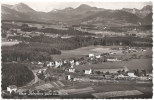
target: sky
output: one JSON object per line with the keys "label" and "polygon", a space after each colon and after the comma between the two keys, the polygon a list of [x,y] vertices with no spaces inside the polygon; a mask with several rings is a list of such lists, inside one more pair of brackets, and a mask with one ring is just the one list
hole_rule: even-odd
{"label": "sky", "polygon": [[6,2],[2,2],[2,4],[9,4],[13,5],[16,4],[21,3],[21,2],[26,4],[35,10],[38,11],[48,12],[55,9],[63,9],[67,7],[69,7],[76,8],[82,4],[86,4],[91,6],[94,7],[109,9],[115,9],[130,8],[134,8],[141,9],[146,5],[152,5],[152,2],[131,2],[133,1],[129,2],[120,2],[122,1],[118,2],[102,2],[98,1],[98,0],[94,2],[95,1],[78,2],[70,2],[72,1],[68,2],[60,1],[61,2],[54,1],[50,2],[52,1],[48,2],[50,1],[43,1],[45,2],[40,1],[36,2],[36,1],[31,2],[21,1],[15,1],[13,2],[6,0]]}

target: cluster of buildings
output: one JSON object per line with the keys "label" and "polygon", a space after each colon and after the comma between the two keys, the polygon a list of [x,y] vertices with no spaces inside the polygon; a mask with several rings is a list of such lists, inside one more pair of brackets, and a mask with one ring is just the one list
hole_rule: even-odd
{"label": "cluster of buildings", "polygon": [[[103,59],[105,58],[103,57],[105,57],[109,54],[96,54],[90,53],[88,56],[81,60],[79,59],[73,59],[61,60],[53,61],[39,62],[41,61],[35,62],[30,62],[34,65],[37,65],[41,67],[45,67],[56,68],[62,68],[66,71],[73,73],[75,72],[75,70],[74,66],[76,67],[80,65],[81,67],[81,65],[90,64],[98,60]],[[111,62],[120,61],[122,61],[116,58],[106,58],[106,61]],[[86,70],[85,69],[85,74],[91,73],[91,70],[90,72]]]}

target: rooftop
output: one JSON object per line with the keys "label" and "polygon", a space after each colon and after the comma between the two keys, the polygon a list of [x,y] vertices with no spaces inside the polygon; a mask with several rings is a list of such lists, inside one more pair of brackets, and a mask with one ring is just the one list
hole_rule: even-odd
{"label": "rooftop", "polygon": [[15,85],[9,85],[11,86],[7,86],[12,89],[14,88],[17,88],[17,86]]}

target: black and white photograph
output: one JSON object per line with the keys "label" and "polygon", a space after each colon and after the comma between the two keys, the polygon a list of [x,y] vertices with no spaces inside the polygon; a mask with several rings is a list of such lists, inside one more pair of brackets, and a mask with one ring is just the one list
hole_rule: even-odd
{"label": "black and white photograph", "polygon": [[153,1],[144,0],[146,1],[137,0],[124,2],[124,1],[101,1],[96,0],[76,1],[48,1],[21,1],[23,0],[12,1],[2,0],[1,7],[1,98],[6,99],[153,99],[153,49],[152,51],[153,44]]}

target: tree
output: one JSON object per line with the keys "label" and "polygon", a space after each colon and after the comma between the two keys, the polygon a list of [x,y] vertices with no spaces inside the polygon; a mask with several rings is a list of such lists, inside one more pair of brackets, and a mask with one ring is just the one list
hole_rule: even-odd
{"label": "tree", "polygon": [[29,27],[28,24],[23,24],[22,23],[21,28],[28,28]]}
{"label": "tree", "polygon": [[135,70],[134,69],[134,74],[137,76],[139,76],[139,69]]}
{"label": "tree", "polygon": [[94,46],[98,45],[97,41],[94,41]]}
{"label": "tree", "polygon": [[144,70],[146,69],[142,70],[142,75],[146,76],[146,70]]}
{"label": "tree", "polygon": [[120,74],[121,74],[121,70],[116,71]]}
{"label": "tree", "polygon": [[108,70],[105,74],[108,75],[110,74]]}
{"label": "tree", "polygon": [[101,72],[100,71],[96,71],[96,74],[101,74]]}
{"label": "tree", "polygon": [[22,86],[26,84],[31,81],[34,77],[33,72],[27,68],[28,67],[23,64],[17,63],[11,63],[7,64],[3,63],[2,66],[2,77],[3,75],[2,80],[2,88],[3,90],[7,88],[8,86],[13,84],[17,86]]}

